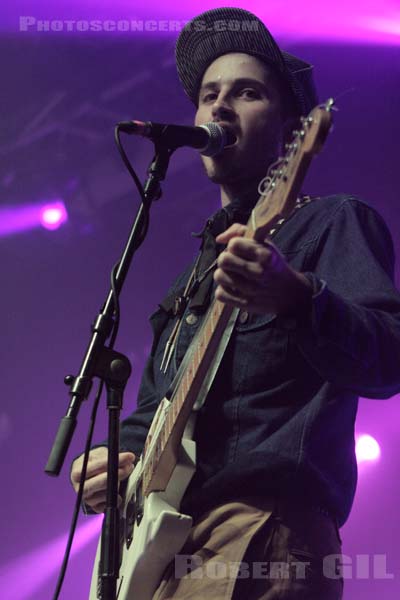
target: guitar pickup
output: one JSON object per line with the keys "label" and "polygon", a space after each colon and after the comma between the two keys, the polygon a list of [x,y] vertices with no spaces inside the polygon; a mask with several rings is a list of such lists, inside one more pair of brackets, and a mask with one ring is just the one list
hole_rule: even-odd
{"label": "guitar pickup", "polygon": [[139,526],[143,517],[143,507],[142,484],[142,480],[140,479],[137,485],[135,494],[133,494],[127,505],[126,509],[125,528],[125,539],[127,548],[129,548],[134,538],[134,530],[135,526]]}

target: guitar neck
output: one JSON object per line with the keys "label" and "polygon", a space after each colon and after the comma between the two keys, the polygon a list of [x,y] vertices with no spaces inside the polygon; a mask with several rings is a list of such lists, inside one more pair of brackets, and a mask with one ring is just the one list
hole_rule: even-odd
{"label": "guitar neck", "polygon": [[180,376],[171,398],[171,405],[156,440],[152,445],[151,455],[146,457],[144,470],[143,489],[145,496],[152,491],[164,490],[176,464],[178,451],[182,435],[204,380],[213,361],[220,342],[233,309],[214,299],[206,315],[202,325],[192,345],[190,357]]}
{"label": "guitar neck", "polygon": [[[214,298],[200,329],[188,351],[178,373],[178,379],[172,394],[170,407],[155,439],[147,440],[144,454],[143,479],[143,493],[147,496],[150,492],[165,490],[177,462],[177,456],[184,430],[203,383],[216,355],[222,337],[234,310]],[[266,238],[279,220],[287,218],[293,212],[300,189],[313,156],[321,149],[331,126],[331,109],[334,101],[328,100],[326,104],[315,108],[308,117],[301,119],[302,130],[293,132],[293,142],[287,146],[287,154],[271,167],[265,179],[267,186],[253,210],[247,226],[246,237],[253,238],[258,240]]]}

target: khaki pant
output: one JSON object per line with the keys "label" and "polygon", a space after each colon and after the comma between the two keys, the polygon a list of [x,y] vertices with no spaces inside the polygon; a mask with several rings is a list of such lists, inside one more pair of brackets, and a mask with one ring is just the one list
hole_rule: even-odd
{"label": "khaki pant", "polygon": [[329,517],[314,510],[288,506],[272,501],[253,498],[221,505],[206,513],[194,524],[189,538],[174,562],[169,565],[152,600],[338,600],[342,599],[343,581],[339,569],[341,553],[341,541],[336,523]]}

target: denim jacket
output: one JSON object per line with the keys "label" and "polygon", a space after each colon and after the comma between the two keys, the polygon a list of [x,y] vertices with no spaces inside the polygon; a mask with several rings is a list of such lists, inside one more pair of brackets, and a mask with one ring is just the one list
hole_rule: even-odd
{"label": "denim jacket", "polygon": [[[390,234],[381,217],[371,208],[356,198],[344,194],[315,199],[296,212],[278,230],[273,240],[291,266],[307,275],[315,289],[310,310],[294,316],[252,315],[241,312],[206,402],[198,414],[195,433],[197,448],[197,470],[183,500],[182,509],[195,515],[222,501],[242,496],[271,494],[295,501],[322,507],[333,515],[341,527],[350,513],[357,482],[354,429],[359,395],[372,398],[387,398],[400,391],[400,295],[393,283],[394,253]],[[154,334],[153,346],[142,377],[137,408],[121,425],[121,449],[141,453],[150,423],[158,404],[167,391],[187,348],[203,318],[199,313],[187,319],[190,309],[186,309],[171,367],[165,376],[159,369],[166,341],[176,320],[161,307],[151,317]],[[191,271],[190,266],[173,285],[171,293],[176,294],[185,283]]]}

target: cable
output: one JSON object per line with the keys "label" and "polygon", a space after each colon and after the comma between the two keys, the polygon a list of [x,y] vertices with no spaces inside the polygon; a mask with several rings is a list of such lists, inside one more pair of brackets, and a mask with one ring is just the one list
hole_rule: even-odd
{"label": "cable", "polygon": [[149,203],[147,199],[142,185],[137,175],[130,162],[122,145],[120,138],[120,133],[121,133],[119,125],[116,125],[114,132],[115,142],[122,159],[136,186],[140,195],[142,201],[143,211],[143,224],[140,238],[137,245],[135,249],[139,247],[144,240],[148,230],[149,224],[149,212],[150,208]]}
{"label": "cable", "polygon": [[99,403],[103,388],[103,383],[102,380],[99,384],[94,403],[91,415],[89,429],[85,445],[84,458],[83,462],[81,478],[75,504],[68,538],[59,576],[57,580],[56,587],[52,600],[58,600],[59,596],[64,580],[68,564],[71,549],[76,529],[77,522],[82,503],[83,489],[86,478],[87,465],[92,441],[93,434]]}

